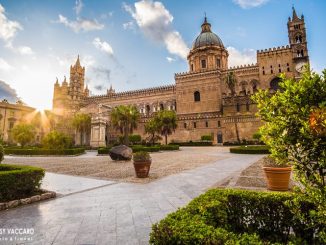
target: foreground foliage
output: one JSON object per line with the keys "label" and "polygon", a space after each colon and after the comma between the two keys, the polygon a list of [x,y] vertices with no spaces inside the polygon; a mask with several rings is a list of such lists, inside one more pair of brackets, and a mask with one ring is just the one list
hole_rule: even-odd
{"label": "foreground foliage", "polygon": [[[284,75],[280,84],[281,90],[277,91],[274,95],[270,95],[267,91],[261,91],[253,96],[254,101],[258,102],[259,114],[265,124],[261,129],[262,137],[264,141],[270,148],[272,157],[276,159],[279,164],[286,163],[293,165],[296,179],[302,184],[302,189],[299,191],[316,204],[317,210],[309,214],[313,221],[310,225],[313,226],[315,222],[323,222],[325,228],[319,233],[326,244],[326,71],[325,69],[322,76],[307,70],[300,80],[286,79]],[[297,214],[303,221],[308,219],[297,212]]]}
{"label": "foreground foliage", "polygon": [[0,164],[0,201],[7,201],[22,198],[32,194],[40,188],[41,181],[44,176],[44,170],[40,168],[35,167],[14,165]]}
{"label": "foreground foliage", "polygon": [[[187,206],[169,215],[158,223],[153,225],[150,241],[151,244],[266,244],[281,243],[304,244],[317,244],[321,243],[319,239],[316,235],[322,228],[322,224],[317,222],[312,228],[306,223],[303,222],[294,215],[291,208],[294,197],[294,195],[289,193],[281,193],[261,192],[226,189],[215,189],[209,191],[190,202]],[[309,216],[309,212],[315,211],[315,206],[311,202],[305,201],[300,201],[300,212],[304,215]]]}

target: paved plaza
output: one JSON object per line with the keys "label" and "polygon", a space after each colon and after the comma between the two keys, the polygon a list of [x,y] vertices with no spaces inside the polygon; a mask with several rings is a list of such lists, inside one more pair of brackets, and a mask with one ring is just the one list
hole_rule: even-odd
{"label": "paved plaza", "polygon": [[[25,244],[121,244],[148,244],[149,236],[152,224],[163,218],[168,214],[185,205],[191,200],[213,186],[231,176],[238,174],[244,169],[263,157],[263,155],[239,155],[217,150],[218,148],[214,147],[209,149],[216,149],[215,153],[211,152],[211,154],[219,156],[216,161],[199,167],[174,174],[145,184],[113,182],[90,182],[79,190],[78,183],[85,178],[75,177],[69,183],[69,177],[54,174],[46,177],[48,187],[54,186],[60,194],[60,189],[68,191],[55,199],[10,210],[0,212],[0,228],[34,228],[35,232],[30,242]],[[61,181],[61,187],[56,182],[56,178]],[[75,187],[69,189],[70,184]]]}

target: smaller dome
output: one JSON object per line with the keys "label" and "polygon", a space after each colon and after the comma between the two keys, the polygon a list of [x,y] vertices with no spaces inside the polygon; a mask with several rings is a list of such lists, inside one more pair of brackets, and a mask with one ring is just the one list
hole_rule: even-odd
{"label": "smaller dome", "polygon": [[224,46],[221,39],[214,33],[212,32],[210,27],[211,27],[210,23],[207,22],[207,18],[205,17],[204,23],[202,25],[202,30],[200,34],[195,40],[193,43],[192,48],[193,49],[205,46],[219,46],[224,48]]}

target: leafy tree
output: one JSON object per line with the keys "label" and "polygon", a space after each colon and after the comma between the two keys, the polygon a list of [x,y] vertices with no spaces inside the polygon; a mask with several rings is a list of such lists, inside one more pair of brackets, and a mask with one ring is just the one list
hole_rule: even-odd
{"label": "leafy tree", "polygon": [[130,105],[124,106],[126,105],[121,105],[112,109],[111,116],[111,122],[113,126],[114,127],[119,130],[120,130],[121,134],[123,134],[123,142],[125,145],[129,145],[129,134],[133,132],[133,130],[137,128],[137,124],[140,117],[140,114],[138,110],[135,106]]}
{"label": "leafy tree", "polygon": [[145,124],[145,133],[149,134],[150,135],[148,139],[150,143],[154,145],[156,141],[160,140],[162,138],[156,133],[160,133],[160,123],[157,117],[155,117],[151,119]]}
{"label": "leafy tree", "polygon": [[43,138],[42,143],[45,148],[50,149],[64,149],[71,148],[72,144],[72,140],[70,137],[63,133],[56,131],[52,131],[49,133]]}
{"label": "leafy tree", "polygon": [[160,111],[155,115],[154,120],[156,120],[158,124],[159,131],[161,134],[161,135],[165,137],[165,144],[167,144],[167,137],[173,133],[177,127],[177,119],[175,111],[163,110],[161,111]]}
{"label": "leafy tree", "polygon": [[80,144],[83,145],[84,143],[84,135],[90,132],[91,128],[91,118],[89,114],[79,113],[77,114],[75,114],[73,119],[72,122],[73,127],[79,132],[80,132]]}
{"label": "leafy tree", "polygon": [[[301,193],[316,205],[317,211],[312,213],[311,220],[315,221],[311,225],[319,225],[324,228],[320,229],[319,236],[323,243],[326,243],[326,185],[325,183],[326,173],[326,70],[324,70],[322,76],[312,72],[307,69],[300,80],[288,79],[283,75],[281,77],[280,89],[275,94],[271,94],[266,91],[260,91],[253,96],[253,100],[257,102],[260,116],[265,123],[260,130],[263,140],[271,148],[272,157],[276,159],[278,163],[289,162],[293,165],[296,178],[302,185]],[[297,215],[301,216],[299,210]]]}
{"label": "leafy tree", "polygon": [[35,136],[35,129],[34,125],[25,123],[21,123],[14,126],[11,131],[12,138],[17,142],[23,147],[33,141]]}

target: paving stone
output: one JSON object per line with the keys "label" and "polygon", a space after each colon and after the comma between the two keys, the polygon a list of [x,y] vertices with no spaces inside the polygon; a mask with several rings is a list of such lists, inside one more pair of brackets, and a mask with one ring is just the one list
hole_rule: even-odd
{"label": "paving stone", "polygon": [[[219,152],[225,155],[228,159],[219,160],[214,163],[163,178],[147,184],[117,183],[111,185],[90,181],[96,188],[68,195],[47,201],[18,207],[18,208],[0,212],[0,228],[35,227],[35,239],[30,244],[123,244],[148,244],[151,224],[159,221],[169,213],[174,211],[179,207],[186,205],[191,199],[198,196],[217,182],[242,170],[263,157],[262,155],[242,156]],[[77,183],[83,182],[84,178],[73,177],[71,189],[77,190]],[[68,179],[65,179],[66,189],[70,189]]]}

